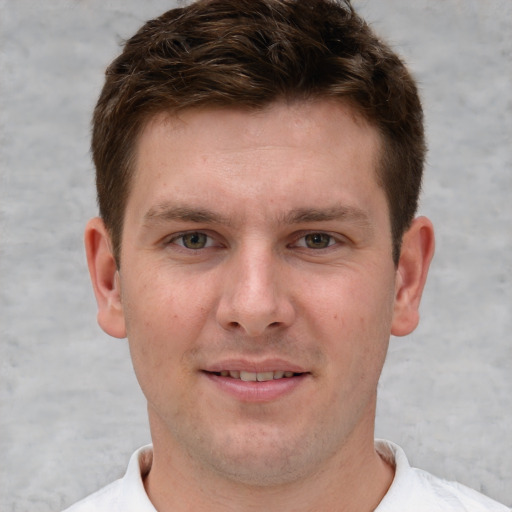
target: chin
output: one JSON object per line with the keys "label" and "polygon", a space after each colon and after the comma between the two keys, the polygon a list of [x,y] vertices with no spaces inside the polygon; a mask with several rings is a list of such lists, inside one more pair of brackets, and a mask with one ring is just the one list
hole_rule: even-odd
{"label": "chin", "polygon": [[298,457],[286,455],[275,450],[271,457],[265,457],[260,454],[256,456],[253,454],[238,454],[234,457],[223,457],[219,460],[217,460],[213,468],[218,474],[224,478],[240,484],[256,487],[273,487],[287,484],[299,480],[308,473]]}
{"label": "chin", "polygon": [[206,459],[200,463],[209,465],[219,476],[241,484],[253,486],[266,487],[278,486],[299,480],[313,470],[319,457],[318,447],[314,448],[315,443],[304,440],[300,441],[282,433],[265,431],[260,429],[257,433],[253,431],[250,435],[225,436],[217,443],[210,444]]}

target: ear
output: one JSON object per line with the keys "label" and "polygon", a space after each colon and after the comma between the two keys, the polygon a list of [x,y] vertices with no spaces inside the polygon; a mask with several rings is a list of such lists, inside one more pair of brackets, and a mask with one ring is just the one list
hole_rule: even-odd
{"label": "ear", "polygon": [[427,217],[417,217],[403,237],[400,257],[396,277],[395,300],[391,333],[396,336],[403,336],[409,334],[417,327],[419,320],[419,307],[430,264],[434,253],[435,243],[433,225]]}
{"label": "ear", "polygon": [[97,217],[90,220],[86,226],[84,239],[89,271],[98,307],[97,321],[101,328],[108,334],[117,338],[126,338],[125,320],[122,306],[119,275],[111,246],[110,236],[102,220]]}

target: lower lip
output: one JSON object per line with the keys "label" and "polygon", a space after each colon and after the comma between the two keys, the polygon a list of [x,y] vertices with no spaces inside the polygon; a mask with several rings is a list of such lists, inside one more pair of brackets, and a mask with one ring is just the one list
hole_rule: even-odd
{"label": "lower lip", "polygon": [[292,377],[260,382],[256,382],[252,381],[248,382],[228,377],[224,377],[213,373],[203,372],[205,376],[219,388],[222,392],[226,393],[243,402],[261,403],[273,401],[288,395],[297,389],[308,378],[309,374],[303,374]]}

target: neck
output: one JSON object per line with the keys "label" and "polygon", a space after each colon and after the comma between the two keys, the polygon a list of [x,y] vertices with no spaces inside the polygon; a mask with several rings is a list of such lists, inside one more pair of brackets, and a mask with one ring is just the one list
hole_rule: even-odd
{"label": "neck", "polygon": [[176,445],[169,448],[169,442],[160,443],[161,438],[152,426],[154,445],[153,465],[145,481],[146,493],[159,512],[183,512],[187,511],[202,512],[248,512],[264,510],[268,512],[287,510],[306,512],[325,510],[336,512],[370,512],[376,508],[386,493],[393,479],[394,469],[381,459],[373,447],[373,425],[365,443],[361,443],[361,439],[347,440],[343,449],[320,467],[302,478],[283,484],[259,486],[249,485],[225,478],[193,463]]}

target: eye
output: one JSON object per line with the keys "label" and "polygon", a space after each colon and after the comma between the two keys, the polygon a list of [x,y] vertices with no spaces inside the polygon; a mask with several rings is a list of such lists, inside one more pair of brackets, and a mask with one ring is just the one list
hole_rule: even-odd
{"label": "eye", "polygon": [[323,249],[335,244],[336,242],[333,236],[321,232],[316,233],[309,233],[302,237],[298,240],[296,245],[300,247],[304,247],[312,249]]}
{"label": "eye", "polygon": [[210,237],[204,233],[200,232],[191,232],[182,234],[170,240],[170,243],[174,243],[187,249],[196,250],[202,249],[214,245]]}

